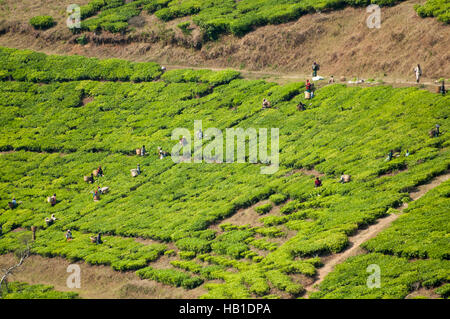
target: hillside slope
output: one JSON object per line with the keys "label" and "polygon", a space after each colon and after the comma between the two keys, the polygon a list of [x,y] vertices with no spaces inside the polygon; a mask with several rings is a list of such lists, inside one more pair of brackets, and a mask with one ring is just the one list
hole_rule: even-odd
{"label": "hillside slope", "polygon": [[[8,16],[3,13],[3,21],[1,29],[6,33],[0,36],[0,45],[22,48],[31,48],[48,53],[60,53],[81,54],[89,56],[126,58],[137,61],[157,61],[164,64],[172,64],[213,67],[231,67],[240,69],[274,71],[309,75],[312,62],[317,61],[321,66],[321,74],[338,76],[414,80],[412,69],[418,63],[422,64],[424,79],[450,78],[450,39],[449,35],[450,27],[432,18],[420,18],[413,8],[414,4],[425,2],[421,0],[405,1],[393,7],[382,8],[381,29],[369,29],[366,25],[367,14],[364,8],[347,8],[338,11],[305,15],[296,21],[277,25],[271,25],[260,27],[240,38],[231,35],[223,36],[217,41],[203,43],[199,36],[199,30],[194,29],[190,35],[185,35],[176,25],[191,18],[181,18],[164,23],[154,16],[143,13],[141,18],[145,20],[143,26],[137,25],[130,35],[121,35],[104,32],[98,36],[90,32],[86,33],[89,43],[84,46],[76,44],[76,38],[81,35],[72,35],[64,25],[64,15],[60,15],[58,26],[46,31],[35,31],[28,24],[28,18],[34,14],[42,14],[42,8],[30,8],[23,17],[18,11]],[[62,1],[61,7],[66,8]]]}

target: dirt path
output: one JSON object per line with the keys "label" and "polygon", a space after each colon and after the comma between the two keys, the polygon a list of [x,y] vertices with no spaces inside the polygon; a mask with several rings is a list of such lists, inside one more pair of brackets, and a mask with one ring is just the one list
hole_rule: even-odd
{"label": "dirt path", "polygon": [[[360,246],[361,244],[374,237],[379,233],[390,226],[402,213],[404,209],[408,207],[408,204],[405,204],[398,209],[399,212],[395,214],[391,214],[386,217],[379,220],[376,224],[372,225],[365,229],[361,230],[355,235],[349,238],[349,248],[342,252],[322,259],[324,266],[318,269],[317,278],[313,283],[305,287],[307,293],[306,297],[308,297],[309,293],[317,290],[316,286],[320,284],[329,273],[333,271],[334,267],[338,264],[340,264],[350,257],[364,253],[364,250]],[[450,172],[448,172],[443,175],[437,176],[428,183],[417,187],[415,191],[410,193],[410,197],[414,201],[420,198],[430,190],[438,186],[442,183],[450,179]]]}
{"label": "dirt path", "polygon": [[314,169],[309,170],[304,168],[300,169],[296,169],[289,172],[284,176],[287,177],[297,173],[301,173],[308,176],[323,177],[326,175]]}
{"label": "dirt path", "polygon": [[[264,79],[268,81],[273,81],[282,84],[293,82],[301,82],[312,77],[312,74],[290,73],[284,73],[272,71],[254,71],[250,70],[220,67],[196,66],[176,64],[164,64],[167,70],[184,69],[190,69],[199,70],[206,69],[214,71],[232,70],[240,72],[243,78],[248,79]],[[435,87],[437,84],[431,79],[421,78],[421,82],[418,84],[414,81],[408,80],[401,78],[384,78],[382,83],[351,83],[348,83],[352,79],[347,77],[345,81],[340,81],[341,75],[334,75],[335,82],[349,85],[370,86],[384,84],[391,84],[395,86],[415,86],[422,85]],[[330,75],[324,74],[318,74],[325,78],[322,82],[327,83]],[[365,79],[363,77],[359,79]]]}

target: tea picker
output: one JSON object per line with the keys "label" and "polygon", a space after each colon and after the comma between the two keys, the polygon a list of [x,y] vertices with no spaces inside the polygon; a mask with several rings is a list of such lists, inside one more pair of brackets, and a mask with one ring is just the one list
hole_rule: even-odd
{"label": "tea picker", "polygon": [[340,179],[340,183],[346,183],[350,182],[351,178],[351,175],[346,174],[342,174],[344,175],[341,175]]}
{"label": "tea picker", "polygon": [[92,172],[90,176],[84,176],[84,181],[88,183],[92,183],[90,184],[94,183],[94,176]]}
{"label": "tea picker", "polygon": [[68,230],[67,231],[65,235],[66,240],[69,241],[73,239],[73,237],[70,229]]}
{"label": "tea picker", "polygon": [[414,69],[415,74],[416,78],[416,83],[419,83],[420,79],[420,77],[422,74],[421,68],[419,64],[417,64],[417,65]]}
{"label": "tea picker", "polygon": [[432,137],[438,137],[440,133],[439,128],[440,130],[440,126],[441,125],[437,124],[435,125],[435,129],[430,130],[429,134],[431,138]]}
{"label": "tea picker", "polygon": [[161,159],[162,159],[168,155],[169,154],[165,151],[163,151],[161,147],[159,147],[157,148],[157,152],[160,160]]}
{"label": "tea picker", "polygon": [[306,87],[305,95],[305,99],[310,99],[314,96],[313,87],[312,83],[311,83],[308,78],[306,81],[305,87]]}
{"label": "tea picker", "polygon": [[268,100],[264,98],[263,101],[262,105],[262,109],[269,108],[271,107],[271,105],[269,101]]}
{"label": "tea picker", "polygon": [[53,194],[53,196],[47,198],[47,201],[52,205],[50,206],[54,206],[55,205],[57,201],[56,198],[56,194]]}
{"label": "tea picker", "polygon": [[439,88],[439,93],[441,93],[444,97],[446,93],[446,92],[444,80],[442,80],[441,86]]}
{"label": "tea picker", "polygon": [[8,206],[12,209],[16,208],[18,205],[18,203],[14,197],[11,202],[8,202]]}
{"label": "tea picker", "polygon": [[48,218],[45,218],[45,223],[46,221],[47,226],[51,226],[56,220],[56,218],[54,214],[52,214],[50,218],[46,217]]}
{"label": "tea picker", "polygon": [[100,199],[99,186],[94,192],[90,192],[93,194],[93,200],[95,201],[99,201]]}
{"label": "tea picker", "polygon": [[312,66],[313,74],[312,72],[313,77],[316,77],[317,75],[317,71],[318,71],[320,67],[319,66],[315,61]]}
{"label": "tea picker", "polygon": [[301,102],[297,105],[297,109],[298,111],[302,111],[306,110],[305,106],[306,105]]}
{"label": "tea picker", "polygon": [[45,220],[45,222],[48,228],[50,226],[53,224],[53,220],[49,219],[51,218],[46,217]]}
{"label": "tea picker", "polygon": [[393,150],[390,150],[385,160],[386,161],[391,161],[393,156]]}
{"label": "tea picker", "polygon": [[140,175],[141,171],[140,166],[141,165],[137,164],[137,168],[136,169],[132,169],[130,170],[131,172],[132,177],[136,177],[136,176]]}
{"label": "tea picker", "polygon": [[322,181],[318,178],[320,177],[316,177],[315,181],[314,184],[315,182],[315,187],[320,187],[322,185]]}
{"label": "tea picker", "polygon": [[101,234],[99,232],[98,235],[93,237],[90,237],[91,242],[97,244],[101,244],[102,242],[101,238]]}

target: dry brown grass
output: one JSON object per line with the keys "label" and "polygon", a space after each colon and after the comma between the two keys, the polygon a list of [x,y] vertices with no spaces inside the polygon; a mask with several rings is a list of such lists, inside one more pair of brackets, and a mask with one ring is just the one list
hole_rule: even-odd
{"label": "dry brown grass", "polygon": [[0,19],[20,21],[23,22],[28,22],[30,18],[39,15],[52,15],[58,22],[66,17],[66,9],[68,5],[75,3],[81,6],[89,2],[89,0],[78,0],[74,2],[73,0],[60,0],[56,1],[52,0],[0,0],[1,9],[0,10]]}
{"label": "dry brown grass", "polygon": [[[194,30],[192,37],[185,37],[175,25],[189,18],[183,18],[172,21],[165,25],[152,15],[142,14],[146,24],[142,27],[136,27],[131,38],[116,36],[103,35],[95,41],[117,42],[119,44],[90,44],[83,46],[72,43],[74,37],[64,27],[64,15],[58,12],[70,2],[62,0],[50,5],[50,1],[41,0],[34,2],[27,0],[16,5],[14,0],[4,0],[9,10],[7,16],[8,21],[19,21],[26,22],[30,16],[46,12],[59,17],[58,26],[44,32],[34,32],[27,30],[22,33],[10,32],[0,37],[0,45],[22,48],[30,48],[48,53],[69,54],[82,54],[88,56],[125,58],[136,61],[157,61],[165,65],[174,65],[216,68],[230,67],[254,72],[247,72],[248,77],[269,78],[274,80],[291,81],[298,81],[310,76],[312,62],[317,60],[321,67],[319,74],[339,76],[383,79],[388,82],[408,82],[410,86],[414,81],[413,66],[420,62],[424,73],[423,82],[442,77],[450,78],[450,37],[446,36],[450,30],[450,26],[444,25],[433,18],[423,19],[417,16],[413,8],[414,4],[425,0],[408,1],[391,8],[382,8],[382,22],[381,29],[370,29],[365,26],[367,15],[364,8],[348,8],[335,12],[306,15],[295,21],[281,25],[261,27],[241,38],[226,35],[216,42],[207,42],[199,51],[189,47],[198,41],[198,30]],[[144,42],[126,42],[138,40],[142,32],[152,35]],[[5,16],[5,9],[0,9],[1,13]]]}

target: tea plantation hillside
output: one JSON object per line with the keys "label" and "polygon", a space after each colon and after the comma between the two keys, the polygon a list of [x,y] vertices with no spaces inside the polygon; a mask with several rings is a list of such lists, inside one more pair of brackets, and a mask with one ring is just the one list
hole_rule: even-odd
{"label": "tea plantation hillside", "polygon": [[[82,260],[93,265],[109,265],[116,271],[137,271],[139,277],[189,289],[202,285],[209,290],[202,298],[299,297],[305,289],[297,277],[312,278],[322,263],[322,258],[345,249],[350,235],[392,212],[393,208],[410,201],[409,192],[450,168],[449,129],[450,98],[415,88],[397,88],[378,86],[363,88],[334,84],[318,89],[313,100],[304,100],[304,83],[293,83],[282,86],[260,80],[243,80],[236,71],[175,70],[162,73],[158,65],[72,57],[47,56],[30,51],[0,48],[0,221],[3,231],[0,241],[0,255],[13,251],[19,246],[19,237],[30,233],[31,226],[39,226],[32,252],[46,257],[61,256],[70,260]],[[275,174],[260,174],[266,163],[174,163],[170,157],[158,159],[157,146],[169,152],[178,141],[170,139],[174,128],[185,128],[194,135],[194,120],[202,120],[203,129],[216,128],[226,132],[226,128],[280,128],[280,168]],[[430,229],[415,233],[406,218],[395,225],[406,232],[403,245],[385,246],[383,236],[366,244],[372,253],[361,258],[389,258],[379,253],[391,252],[402,256],[392,262],[406,263],[405,258],[431,258],[426,277],[439,284],[448,283],[450,267],[444,243],[448,240],[448,230],[442,220],[444,212],[437,210],[429,216]],[[261,201],[259,223],[233,224],[226,219]],[[410,208],[409,215],[419,219],[431,197],[425,197]],[[82,179],[101,164],[105,176],[96,178],[92,185]],[[110,191],[94,203],[92,193],[99,186],[108,186]],[[322,186],[315,189],[312,172],[322,173]],[[427,132],[439,123],[442,133],[431,139]],[[103,236],[101,245],[91,244],[90,237],[100,232]],[[136,156],[135,149],[144,145],[149,152],[147,157]],[[351,174],[351,182],[343,184],[338,181],[341,174]],[[20,204],[16,209],[8,209],[8,203],[14,196]],[[157,261],[170,256],[170,266],[161,268]],[[269,98],[272,109],[261,109],[262,98]],[[143,172],[135,178],[129,173],[138,164]],[[45,199],[57,193],[57,204],[52,207]],[[54,214],[58,219],[48,227],[44,219]],[[383,295],[400,299],[409,288],[402,288],[402,293]],[[66,241],[63,234],[72,228],[73,240]],[[426,240],[432,228],[433,243],[417,244]],[[319,297],[334,291],[331,282]],[[298,102],[306,103],[306,111],[297,111]],[[391,161],[385,160],[388,150],[395,150]],[[420,246],[414,254],[409,254],[414,243]],[[210,147],[208,139],[202,149]]]}

